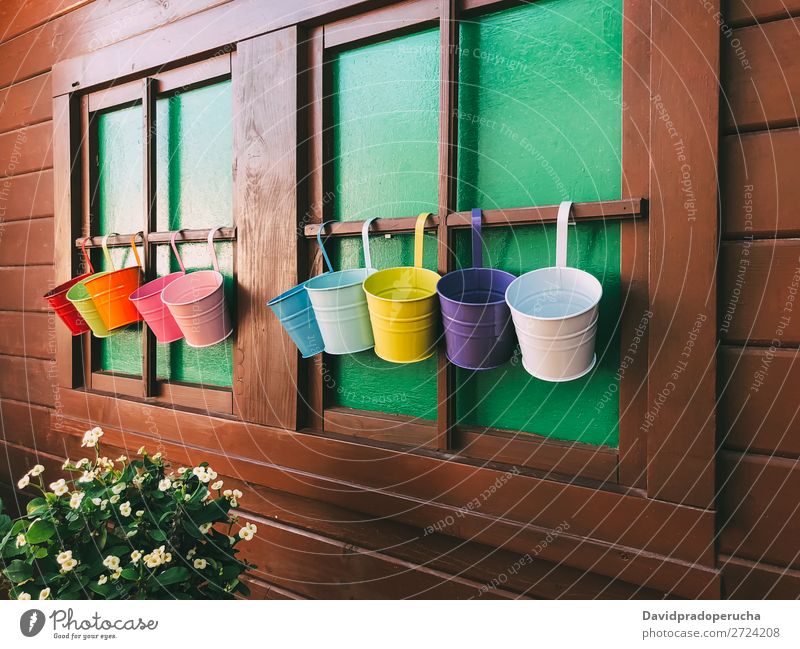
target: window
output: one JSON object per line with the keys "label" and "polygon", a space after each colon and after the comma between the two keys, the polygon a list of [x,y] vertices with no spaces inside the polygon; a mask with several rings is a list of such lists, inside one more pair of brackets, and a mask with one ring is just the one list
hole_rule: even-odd
{"label": "window", "polygon": [[[149,226],[146,272],[150,279],[180,270],[168,242],[168,233],[177,230],[189,231],[178,238],[178,247],[187,271],[212,268],[204,235],[212,228],[226,227],[215,247],[224,278],[228,308],[234,311],[234,254],[231,236],[233,221],[233,103],[230,79],[202,79],[203,68],[191,65],[189,70],[168,72],[165,83],[153,80],[154,108],[153,146],[149,181],[144,170],[146,128],[141,99],[118,104],[128,96],[121,90],[95,93],[88,101],[88,173],[91,189],[86,226],[95,239],[106,234],[119,233],[110,252],[116,268],[135,264],[127,242],[131,234]],[[91,339],[88,386],[102,391],[159,398],[182,405],[232,412],[233,338],[207,348],[192,348],[183,340],[167,344],[143,340],[145,325],[139,322],[108,338]],[[150,186],[155,210],[145,218],[145,185]],[[95,251],[96,266],[108,271],[107,262]],[[130,88],[131,95],[143,86],[134,83]],[[152,374],[147,382],[143,379],[146,371]],[[216,75],[214,65],[205,67]]]}
{"label": "window", "polygon": [[[370,242],[376,268],[411,264],[413,216],[422,211],[434,212],[437,228],[426,233],[425,266],[442,272],[472,263],[466,213],[475,206],[494,214],[484,229],[484,264],[518,274],[553,264],[555,241],[554,206],[567,198],[579,204],[576,227],[570,227],[569,262],[599,277],[604,289],[596,346],[598,365],[587,377],[561,385],[530,378],[517,358],[500,368],[486,372],[455,371],[441,358],[400,366],[381,361],[370,351],[350,356],[325,356],[321,367],[323,394],[320,406],[326,430],[408,445],[455,450],[470,456],[552,469],[566,453],[598,464],[599,468],[575,471],[599,479],[615,479],[620,442],[620,318],[623,308],[621,218],[642,216],[642,201],[622,199],[622,0],[601,3],[573,0],[531,4],[497,11],[476,10],[460,17],[456,39],[426,26],[438,15],[434,6],[428,18],[420,7],[412,34],[407,21],[393,23],[389,7],[371,19],[344,21],[324,27],[324,107],[319,113],[326,146],[317,194],[329,197],[319,218],[340,221],[326,244],[337,270],[364,265],[358,233],[361,221],[374,215],[388,220]],[[451,77],[456,87],[452,124],[442,117],[443,78]],[[456,144],[449,153],[455,178],[450,189],[439,140]],[[440,71],[447,37],[454,39],[451,69]],[[308,226],[306,236],[316,235],[316,226]]]}

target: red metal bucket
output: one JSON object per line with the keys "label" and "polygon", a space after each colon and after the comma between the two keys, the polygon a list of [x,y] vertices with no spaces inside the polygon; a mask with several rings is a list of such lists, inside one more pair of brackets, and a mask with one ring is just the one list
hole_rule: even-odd
{"label": "red metal bucket", "polygon": [[57,286],[43,296],[57,315],[68,328],[73,336],[79,335],[90,330],[89,326],[73,304],[65,296],[72,286],[93,274],[94,270],[85,247],[87,239],[82,242],[82,252],[89,272],[83,274],[73,278]]}

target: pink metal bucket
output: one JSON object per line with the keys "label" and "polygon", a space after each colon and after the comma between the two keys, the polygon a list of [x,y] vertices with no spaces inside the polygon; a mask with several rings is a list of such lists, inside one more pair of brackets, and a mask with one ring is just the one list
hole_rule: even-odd
{"label": "pink metal bucket", "polygon": [[164,288],[161,296],[185,338],[188,345],[196,348],[210,346],[220,342],[230,336],[233,331],[232,323],[225,301],[223,281],[213,244],[216,229],[209,232],[208,245],[213,261],[214,271],[196,271],[177,278]]}
{"label": "pink metal bucket", "polygon": [[173,251],[178,261],[181,271],[175,272],[148,282],[132,293],[129,298],[141,315],[159,343],[170,343],[185,337],[169,309],[162,300],[162,293],[165,288],[181,277],[185,276],[185,266],[178,252],[175,240],[180,231],[172,233],[170,243]]}

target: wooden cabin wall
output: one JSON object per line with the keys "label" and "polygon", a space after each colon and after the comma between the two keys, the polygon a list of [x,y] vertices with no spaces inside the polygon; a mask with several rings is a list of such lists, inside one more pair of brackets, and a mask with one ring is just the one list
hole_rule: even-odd
{"label": "wooden cabin wall", "polygon": [[800,185],[797,180],[800,156],[800,1],[729,0],[722,35],[722,91],[720,137],[721,229],[722,239],[719,263],[719,305],[720,347],[718,359],[718,439],[721,449],[718,467],[719,563],[723,576],[723,595],[730,598],[797,597],[800,592],[800,424],[797,382],[800,377],[800,306],[796,300],[800,279]]}
{"label": "wooden cabin wall", "polygon": [[[51,68],[56,61],[70,58],[189,19],[195,24],[204,12],[220,12],[230,0],[95,0],[7,0],[0,5],[0,213],[0,447],[0,495],[11,512],[23,505],[25,496],[12,488],[21,474],[38,461],[53,475],[66,456],[78,457],[82,424],[66,423],[56,432],[50,422],[59,421],[63,398],[75,398],[60,390],[55,362],[55,321],[40,296],[54,285],[54,214]],[[545,597],[662,597],[656,590],[510,551],[425,531],[414,526],[359,513],[351,509],[267,487],[241,482],[248,471],[233,458],[228,469],[218,468],[229,484],[241,486],[247,493],[242,503],[246,517],[259,523],[258,539],[249,548],[248,558],[259,566],[249,579],[254,598],[388,598],[405,597],[490,598]],[[177,463],[210,457],[201,447],[164,446],[165,454]],[[141,443],[120,432],[107,431],[105,451],[130,451]],[[121,401],[100,398],[80,405],[112,412]]]}

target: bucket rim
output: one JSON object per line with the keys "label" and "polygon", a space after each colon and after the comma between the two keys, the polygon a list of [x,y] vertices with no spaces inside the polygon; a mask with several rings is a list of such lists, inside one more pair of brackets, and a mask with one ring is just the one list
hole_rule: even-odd
{"label": "bucket rim", "polygon": [[446,278],[458,274],[462,274],[466,271],[476,270],[481,271],[487,271],[504,275],[512,278],[512,283],[518,278],[512,273],[498,269],[479,267],[469,267],[471,268],[459,269],[449,272],[442,276],[437,284],[436,291],[439,296],[447,302],[456,305],[466,305],[479,307],[486,306],[497,306],[506,302],[505,291],[502,298],[494,301],[487,301],[478,303],[472,302],[467,302],[460,300],[456,300],[448,296],[441,291],[439,287],[440,283]]}
{"label": "bucket rim", "polygon": [[267,301],[267,306],[271,307],[274,305],[279,303],[284,300],[294,296],[305,289],[305,287],[309,280],[300,283],[289,289],[277,296]]}
{"label": "bucket rim", "polygon": [[[69,297],[69,292],[76,288],[80,286],[86,287],[86,283],[92,279],[99,276],[108,274],[113,271],[100,271],[102,272],[92,274],[80,281],[74,284],[67,292],[66,299],[74,304],[77,303],[81,303],[89,301],[93,299],[91,295],[81,298],[73,299]],[[88,288],[87,291],[88,294]]]}
{"label": "bucket rim", "polygon": [[[190,273],[186,273],[183,277],[178,278],[167,286],[162,293],[162,301],[169,306],[187,306],[198,302],[208,297],[223,287],[224,282],[224,278],[221,273],[215,270],[201,270]],[[178,301],[172,301],[168,300],[163,296],[167,289],[172,288],[177,281],[194,276],[199,274],[209,274],[217,280],[217,285],[208,293],[198,298],[193,298],[188,300]]]}
{"label": "bucket rim", "polygon": [[[353,269],[346,269],[322,274],[308,280],[304,283],[307,291],[312,292],[328,292],[356,286],[363,283],[366,278],[379,271],[372,268],[355,268]],[[314,286],[315,281],[322,278],[329,279],[350,273],[355,273],[357,272],[366,272],[367,276],[349,283],[337,286],[323,287]]]}
{"label": "bucket rim", "polygon": [[65,298],[67,293],[73,286],[90,277],[93,273],[88,272],[70,279],[58,285],[43,295],[43,298],[49,300],[63,294]]}
{"label": "bucket rim", "polygon": [[191,343],[188,338],[184,335],[184,339],[187,345],[192,348],[198,349],[212,346],[218,344],[222,342],[228,338],[234,333],[234,329],[232,325],[230,329],[225,335],[218,339],[213,342],[206,343],[201,345],[196,345]]}
{"label": "bucket rim", "polygon": [[[513,312],[527,318],[542,321],[549,321],[564,320],[583,315],[595,308],[597,308],[603,296],[603,287],[599,280],[593,275],[581,269],[570,267],[561,267],[551,266],[530,271],[516,278],[506,290],[505,302]],[[514,306],[509,299],[509,292],[515,283],[520,281],[524,278],[545,271],[552,271],[550,270],[571,271],[588,276],[594,281],[599,289],[599,295],[596,301],[583,309],[563,316],[543,316],[535,315],[522,311]]]}
{"label": "bucket rim", "polygon": [[[187,274],[183,271],[177,271],[154,279],[140,286],[130,294],[129,299],[132,302],[138,302],[154,296],[158,294],[156,292],[145,295],[135,295],[153,287],[158,283],[168,279],[172,278],[171,282]],[[166,284],[161,290],[166,287]]]}
{"label": "bucket rim", "polygon": [[384,361],[396,364],[410,364],[420,362],[426,360],[430,358],[436,354],[436,345],[433,346],[431,353],[419,358],[412,360],[397,360],[385,357],[378,353],[376,344],[375,355],[379,358]]}
{"label": "bucket rim", "polygon": [[141,273],[141,268],[138,266],[130,266],[122,269],[108,271],[104,271],[101,273],[97,273],[91,277],[86,280],[86,284],[90,283],[96,279],[107,276],[109,277],[115,275],[125,273],[134,269],[137,273]]}
{"label": "bucket rim", "polygon": [[537,379],[548,382],[555,383],[567,382],[579,379],[591,372],[595,367],[597,363],[597,356],[594,352],[592,360],[588,367],[577,374],[566,377],[560,377],[558,378],[535,374],[527,365],[523,355],[522,362],[523,367],[528,374]]}
{"label": "bucket rim", "polygon": [[421,297],[400,299],[382,297],[367,289],[366,282],[372,279],[390,271],[405,270],[412,270],[417,272],[421,272],[425,274],[431,274],[437,277],[437,284],[441,279],[441,275],[435,271],[429,269],[412,266],[399,266],[380,270],[364,279],[362,283],[363,289],[367,295],[374,299],[389,303],[412,303],[429,299],[437,295],[437,292],[435,288],[427,295]]}

